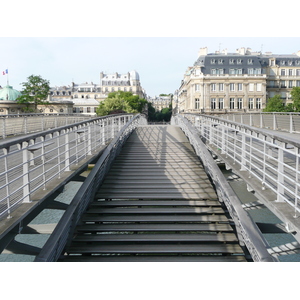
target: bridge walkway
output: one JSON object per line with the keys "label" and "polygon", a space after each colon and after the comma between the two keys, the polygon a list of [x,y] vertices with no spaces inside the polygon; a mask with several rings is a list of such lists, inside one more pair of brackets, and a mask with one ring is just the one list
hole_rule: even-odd
{"label": "bridge walkway", "polygon": [[234,225],[225,208],[218,200],[216,193],[198,158],[188,140],[178,126],[141,126],[136,129],[129,138],[106,176],[102,185],[78,224],[72,241],[59,261],[130,261],[247,261],[245,253],[240,246],[235,232]]}

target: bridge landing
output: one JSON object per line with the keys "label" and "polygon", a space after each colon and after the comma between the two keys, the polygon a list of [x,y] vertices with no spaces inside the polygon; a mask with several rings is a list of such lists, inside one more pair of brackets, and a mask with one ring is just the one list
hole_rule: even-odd
{"label": "bridge landing", "polygon": [[77,226],[73,240],[60,261],[246,261],[245,255],[238,242],[232,221],[228,216],[226,209],[218,200],[216,193],[198,158],[188,140],[179,127],[175,126],[140,126],[130,136],[119,155],[116,159],[93,200]]}

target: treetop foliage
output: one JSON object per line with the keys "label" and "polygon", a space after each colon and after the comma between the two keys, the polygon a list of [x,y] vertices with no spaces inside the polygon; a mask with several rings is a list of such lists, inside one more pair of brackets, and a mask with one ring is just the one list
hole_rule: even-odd
{"label": "treetop foliage", "polygon": [[21,92],[21,96],[20,96],[15,100],[19,103],[21,103],[26,104],[27,108],[27,110],[30,104],[34,104],[35,110],[36,110],[38,104],[48,104],[47,100],[48,94],[50,90],[50,84],[48,80],[44,79],[39,75],[32,75],[27,78],[27,82],[23,82],[22,85],[23,85],[23,89]]}

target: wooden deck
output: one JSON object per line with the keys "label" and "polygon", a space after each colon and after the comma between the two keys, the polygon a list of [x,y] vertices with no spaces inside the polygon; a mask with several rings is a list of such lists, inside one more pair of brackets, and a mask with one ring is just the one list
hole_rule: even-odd
{"label": "wooden deck", "polygon": [[212,185],[199,160],[181,129],[175,126],[141,126],[130,137],[107,175],[95,198],[81,219],[72,242],[61,261],[126,261],[130,262],[163,261],[246,261],[242,248],[240,247],[231,222],[226,211],[219,201]]}

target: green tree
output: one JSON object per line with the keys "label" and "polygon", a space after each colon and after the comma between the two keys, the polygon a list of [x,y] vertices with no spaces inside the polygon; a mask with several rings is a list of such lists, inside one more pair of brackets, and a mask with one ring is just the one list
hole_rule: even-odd
{"label": "green tree", "polygon": [[23,82],[22,85],[23,85],[23,89],[21,92],[21,96],[20,96],[16,99],[17,103],[24,104],[26,104],[26,108],[28,112],[30,104],[34,104],[34,109],[35,113],[39,104],[48,104],[47,99],[50,88],[49,81],[44,79],[40,76],[34,75],[32,75],[27,78],[27,82]]}
{"label": "green tree", "polygon": [[285,108],[281,98],[280,95],[276,95],[273,97],[268,99],[266,107],[263,111],[266,112],[281,112],[285,111]]}
{"label": "green tree", "polygon": [[117,91],[119,92],[115,92],[109,93],[108,98],[120,98],[126,100],[129,105],[135,110],[138,112],[142,112],[147,102],[145,99],[141,98],[137,95],[133,95],[133,93],[131,92]]}
{"label": "green tree", "polygon": [[299,112],[300,112],[300,87],[293,87],[291,92],[291,96],[292,98],[294,111]]}
{"label": "green tree", "polygon": [[96,113],[101,116],[110,114],[115,113],[133,113],[142,112],[147,102],[146,100],[136,95],[134,95],[130,92],[127,92],[119,91],[117,92],[113,92],[108,94],[108,96],[105,100],[101,102],[98,108]]}
{"label": "green tree", "polygon": [[114,97],[109,97],[100,103],[100,104],[96,111],[97,115],[102,116],[103,116],[115,113],[136,113],[137,111],[131,107],[127,100],[116,94]]}

